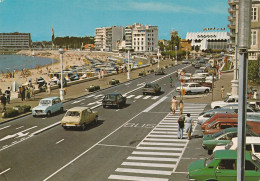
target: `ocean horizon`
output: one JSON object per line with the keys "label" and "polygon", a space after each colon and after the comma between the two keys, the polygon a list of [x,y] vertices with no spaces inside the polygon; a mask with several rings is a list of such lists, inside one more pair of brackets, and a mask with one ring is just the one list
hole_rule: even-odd
{"label": "ocean horizon", "polygon": [[54,59],[43,57],[38,57],[22,55],[15,55],[11,54],[13,55],[0,55],[0,73],[2,72],[6,73],[8,69],[11,72],[15,71],[13,70],[17,70],[19,71],[25,68],[28,69],[36,68],[38,66],[43,66],[51,64],[56,62],[58,62]]}

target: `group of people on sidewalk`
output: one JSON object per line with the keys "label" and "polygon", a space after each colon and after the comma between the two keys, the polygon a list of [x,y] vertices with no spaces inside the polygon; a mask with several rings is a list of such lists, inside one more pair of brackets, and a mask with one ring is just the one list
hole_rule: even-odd
{"label": "group of people on sidewalk", "polygon": [[7,103],[10,104],[11,91],[9,86],[3,94],[0,88],[0,95],[1,95],[0,99],[2,106],[2,110],[5,111],[6,111],[6,105]]}
{"label": "group of people on sidewalk", "polygon": [[193,122],[190,113],[187,113],[187,116],[184,116],[183,114],[184,104],[182,100],[181,99],[179,103],[178,102],[176,99],[176,96],[173,96],[173,98],[171,102],[171,111],[174,116],[179,104],[179,111],[178,126],[178,139],[183,139],[183,131],[185,127],[185,131],[187,134],[188,139],[189,139],[190,141],[191,137]]}

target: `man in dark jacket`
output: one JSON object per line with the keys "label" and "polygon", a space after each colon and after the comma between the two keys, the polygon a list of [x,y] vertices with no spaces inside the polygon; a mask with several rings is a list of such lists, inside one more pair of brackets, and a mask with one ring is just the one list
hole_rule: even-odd
{"label": "man in dark jacket", "polygon": [[1,103],[3,107],[3,111],[6,111],[6,106],[7,100],[4,93],[3,95],[2,93],[1,99]]}

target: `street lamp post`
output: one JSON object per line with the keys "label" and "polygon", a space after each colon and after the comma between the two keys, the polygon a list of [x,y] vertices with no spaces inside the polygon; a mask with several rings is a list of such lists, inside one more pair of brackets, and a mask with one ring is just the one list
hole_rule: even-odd
{"label": "street lamp post", "polygon": [[63,100],[64,100],[64,96],[63,81],[63,53],[65,52],[64,49],[59,49],[60,56],[61,66],[61,76],[60,81],[61,85],[60,94],[60,99]]}
{"label": "street lamp post", "polygon": [[177,62],[177,46],[175,46],[175,52],[176,56],[175,61],[175,65],[179,64]]}
{"label": "street lamp post", "polygon": [[127,76],[128,81],[130,78],[130,63],[129,65],[130,57],[130,51],[128,49],[128,66],[127,71],[128,69]]}

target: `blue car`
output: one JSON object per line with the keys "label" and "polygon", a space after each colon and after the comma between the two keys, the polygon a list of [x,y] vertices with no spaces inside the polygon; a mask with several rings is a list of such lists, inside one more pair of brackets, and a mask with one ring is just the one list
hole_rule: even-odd
{"label": "blue car", "polygon": [[63,105],[59,97],[48,97],[50,98],[45,98],[40,100],[39,105],[33,108],[32,110],[32,114],[34,117],[39,116],[45,116],[49,117],[53,114],[57,112],[61,112],[61,114],[64,110]]}

